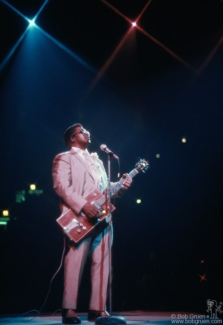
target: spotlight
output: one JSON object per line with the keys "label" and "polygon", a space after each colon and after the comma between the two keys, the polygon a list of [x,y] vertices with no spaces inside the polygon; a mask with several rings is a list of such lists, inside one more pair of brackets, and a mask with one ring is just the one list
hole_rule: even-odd
{"label": "spotlight", "polygon": [[181,139],[182,143],[186,143],[187,141],[185,137],[184,137]]}
{"label": "spotlight", "polygon": [[132,22],[132,27],[136,27],[137,26],[137,22],[135,21],[136,22]]}
{"label": "spotlight", "polygon": [[141,202],[141,199],[137,199],[136,202],[138,204],[142,203]]}
{"label": "spotlight", "polygon": [[35,21],[35,19],[31,20],[28,20],[29,24],[29,27],[33,27],[36,26]]}

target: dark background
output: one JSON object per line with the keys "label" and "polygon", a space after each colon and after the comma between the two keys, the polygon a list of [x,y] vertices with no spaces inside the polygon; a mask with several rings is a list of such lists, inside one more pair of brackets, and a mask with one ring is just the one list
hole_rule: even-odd
{"label": "dark background", "polygon": [[[144,174],[137,175],[132,186],[122,199],[116,201],[113,221],[115,229],[113,251],[113,310],[177,310],[206,312],[206,299],[222,300],[222,178],[223,138],[222,134],[223,116],[222,110],[223,102],[223,2],[215,0],[199,0],[178,1],[152,0],[139,20],[139,28],[132,29],[128,19],[135,20],[146,4],[146,0],[120,1],[55,0],[51,1],[10,0],[0,2],[1,40],[0,56],[1,88],[0,92],[1,112],[1,185],[0,208],[10,210],[10,220],[7,227],[0,226],[1,268],[1,313],[22,312],[32,309],[40,309],[46,296],[51,278],[59,267],[63,248],[63,236],[55,221],[59,214],[59,201],[52,189],[51,168],[54,155],[65,150],[62,135],[68,126],[79,121],[91,132],[92,142],[89,151],[97,151],[106,165],[106,154],[99,151],[100,144],[105,143],[120,157],[121,173],[131,171],[139,157],[149,160],[151,168]],[[50,294],[43,311],[53,311],[61,307],[63,270],[59,271],[53,282]],[[89,272],[87,267],[81,286],[78,309],[87,311],[89,296]],[[29,194],[30,183],[36,183],[38,188],[44,190],[42,195]],[[16,192],[25,190],[25,201],[16,204]],[[112,160],[112,179],[116,180],[118,169],[116,161]],[[36,26],[27,28],[29,24],[26,18],[33,19],[37,13]],[[136,198],[141,198],[142,204],[136,204]],[[118,46],[128,31],[125,42]],[[187,143],[181,143],[182,137],[186,137]],[[202,281],[200,275],[205,275],[206,280]]]}

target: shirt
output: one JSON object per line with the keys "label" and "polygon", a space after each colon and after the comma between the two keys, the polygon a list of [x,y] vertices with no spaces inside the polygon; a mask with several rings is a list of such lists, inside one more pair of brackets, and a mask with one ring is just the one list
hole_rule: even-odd
{"label": "shirt", "polygon": [[94,179],[96,183],[96,187],[102,192],[106,189],[107,185],[107,176],[104,169],[102,168],[101,164],[97,155],[97,153],[94,153],[90,154],[86,148],[86,150],[82,150],[82,149],[76,147],[72,147],[72,151],[73,150],[83,159],[87,162],[89,166]]}

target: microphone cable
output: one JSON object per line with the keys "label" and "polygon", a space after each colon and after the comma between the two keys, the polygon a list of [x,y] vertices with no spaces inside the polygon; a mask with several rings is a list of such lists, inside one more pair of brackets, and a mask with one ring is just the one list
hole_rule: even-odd
{"label": "microphone cable", "polygon": [[63,248],[60,264],[58,268],[51,279],[49,286],[49,288],[45,299],[44,302],[39,311],[41,314],[41,312],[45,305],[51,290],[52,283],[54,279],[60,270],[62,266],[65,252],[66,244],[66,240],[64,236],[63,240],[64,238],[63,243]]}
{"label": "microphone cable", "polygon": [[66,240],[64,236],[63,245],[63,249],[60,264],[58,268],[52,277],[50,281],[49,288],[47,294],[43,303],[39,311],[37,310],[31,310],[21,314],[18,316],[20,317],[27,314],[36,311],[38,315],[35,316],[28,320],[26,321],[31,321],[37,317],[41,316],[41,312],[45,305],[49,296],[51,289],[52,283],[56,276],[60,270],[62,266],[65,252],[66,244]]}

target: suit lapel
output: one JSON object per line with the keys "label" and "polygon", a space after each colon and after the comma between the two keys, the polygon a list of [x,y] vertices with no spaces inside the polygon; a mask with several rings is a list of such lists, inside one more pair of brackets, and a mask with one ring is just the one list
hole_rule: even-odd
{"label": "suit lapel", "polygon": [[82,163],[87,171],[93,179],[94,181],[94,178],[88,163],[81,157],[78,153],[71,149],[70,151],[73,158],[79,160],[80,163]]}

